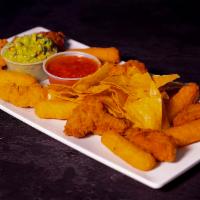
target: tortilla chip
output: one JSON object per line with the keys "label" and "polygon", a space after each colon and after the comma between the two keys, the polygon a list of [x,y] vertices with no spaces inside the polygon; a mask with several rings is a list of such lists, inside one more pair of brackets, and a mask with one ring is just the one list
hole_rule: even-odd
{"label": "tortilla chip", "polygon": [[101,67],[96,71],[96,72],[81,79],[71,87],[75,90],[73,91],[80,92],[84,92],[92,86],[95,86],[96,85],[107,76],[109,72],[113,66],[113,64],[107,63],[106,63]]}
{"label": "tortilla chip", "polygon": [[158,89],[159,88],[162,86],[166,85],[166,84],[175,80],[181,77],[177,74],[171,74],[169,75],[153,75],[152,78],[155,83]]}
{"label": "tortilla chip", "polygon": [[96,94],[101,93],[109,89],[111,87],[109,85],[99,84],[101,85],[96,85],[89,88],[86,92],[86,93],[91,94]]}
{"label": "tortilla chip", "polygon": [[162,99],[160,94],[153,81],[150,85],[149,91],[146,94],[146,96],[136,99],[136,96],[132,95],[129,96],[126,103],[125,104],[124,108],[126,112],[126,118],[133,122],[135,127],[137,127],[147,129],[159,130],[161,129],[162,119]]}

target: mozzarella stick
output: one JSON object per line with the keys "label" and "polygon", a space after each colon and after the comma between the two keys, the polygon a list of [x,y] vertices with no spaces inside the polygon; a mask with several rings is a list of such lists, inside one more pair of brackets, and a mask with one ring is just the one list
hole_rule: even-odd
{"label": "mozzarella stick", "polygon": [[198,119],[182,125],[180,126],[173,127],[165,130],[164,131],[167,135],[172,136],[175,140],[176,144],[179,146],[183,146],[188,145],[192,143],[200,141],[200,119]]}
{"label": "mozzarella stick", "polygon": [[185,109],[179,113],[177,115],[173,120],[173,125],[175,126],[179,126],[191,121],[195,120],[200,119],[200,103],[196,104],[192,104],[190,105]]}
{"label": "mozzarella stick", "polygon": [[101,139],[102,143],[115,154],[124,160],[132,166],[138,169],[146,171],[149,170],[153,169],[156,165],[156,161],[154,157],[149,153],[144,151],[124,138],[124,137],[117,133],[113,132],[108,132],[104,133]]}
{"label": "mozzarella stick", "polygon": [[68,101],[52,100],[47,100],[39,103],[35,106],[35,112],[38,117],[48,119],[68,119],[71,114],[72,114],[73,110],[77,105],[76,103]]}
{"label": "mozzarella stick", "polygon": [[68,51],[77,51],[87,53],[95,56],[101,60],[105,62],[119,63],[120,59],[119,53],[118,49],[114,48],[115,47],[106,48],[102,48],[92,47],[92,48],[76,49],[71,49]]}
{"label": "mozzarella stick", "polygon": [[189,83],[181,88],[169,101],[167,109],[168,113],[168,116],[170,120],[171,122],[175,116],[181,111],[191,104],[195,103],[198,100],[199,96],[199,86],[195,83]]}

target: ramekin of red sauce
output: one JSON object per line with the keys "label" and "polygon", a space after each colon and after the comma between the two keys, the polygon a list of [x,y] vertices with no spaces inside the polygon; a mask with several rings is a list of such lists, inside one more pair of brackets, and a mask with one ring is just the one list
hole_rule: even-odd
{"label": "ramekin of red sauce", "polygon": [[101,64],[99,60],[94,56],[86,53],[80,52],[70,51],[66,51],[68,52],[63,52],[55,54],[47,59],[43,64],[43,69],[48,76],[49,80],[50,83],[59,84],[72,85],[80,79],[86,76],[95,72],[99,68]]}

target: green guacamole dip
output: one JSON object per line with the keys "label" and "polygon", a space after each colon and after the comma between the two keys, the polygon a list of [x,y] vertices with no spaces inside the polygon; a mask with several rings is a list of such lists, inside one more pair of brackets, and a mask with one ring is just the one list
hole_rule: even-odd
{"label": "green guacamole dip", "polygon": [[33,63],[37,62],[42,61],[51,55],[57,52],[57,49],[51,40],[45,37],[41,34],[30,34],[32,35],[27,35],[20,37],[16,37],[13,41],[8,44],[6,49],[3,54],[4,57],[11,61],[21,63]]}

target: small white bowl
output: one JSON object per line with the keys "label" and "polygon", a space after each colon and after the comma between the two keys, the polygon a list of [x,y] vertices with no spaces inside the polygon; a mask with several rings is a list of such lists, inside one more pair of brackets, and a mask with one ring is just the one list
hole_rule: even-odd
{"label": "small white bowl", "polygon": [[73,56],[82,57],[88,58],[96,62],[98,68],[97,69],[99,68],[101,64],[100,60],[96,57],[90,54],[85,53],[76,51],[65,51],[67,52],[63,52],[57,53],[47,58],[43,63],[43,69],[48,76],[49,80],[50,83],[57,84],[72,85],[82,78],[84,77],[70,78],[63,78],[50,73],[46,68],[48,63],[56,57],[63,56],[63,55],[67,57],[69,56]]}
{"label": "small white bowl", "polygon": [[3,56],[5,50],[7,50],[8,46],[9,45],[5,45],[2,49],[1,51],[1,55],[5,61],[8,69],[9,70],[21,72],[27,73],[35,77],[37,80],[42,81],[48,78],[46,74],[43,70],[42,65],[43,65],[43,61],[41,61],[33,63],[21,63],[12,61]]}

